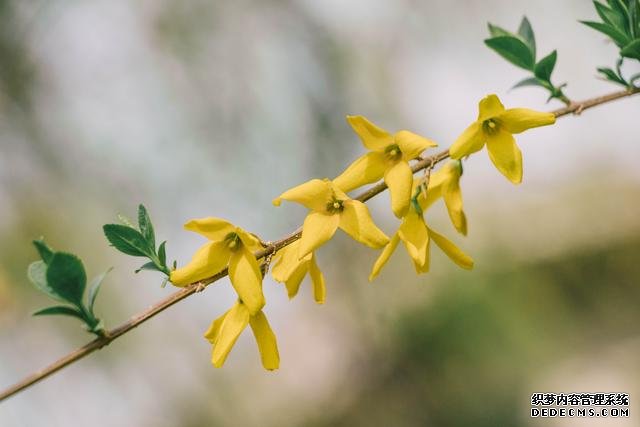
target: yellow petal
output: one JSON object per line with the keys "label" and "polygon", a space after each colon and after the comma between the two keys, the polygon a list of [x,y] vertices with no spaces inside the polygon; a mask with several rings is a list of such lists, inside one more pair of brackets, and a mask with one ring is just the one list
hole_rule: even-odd
{"label": "yellow petal", "polygon": [[486,135],[482,130],[482,126],[480,122],[474,122],[457,138],[450,148],[450,155],[452,159],[459,159],[478,151],[483,147],[486,141]]}
{"label": "yellow petal", "polygon": [[204,245],[195,253],[192,259],[187,265],[170,272],[170,281],[177,286],[185,286],[189,284],[197,282],[210,277],[223,270],[227,265],[229,260],[230,254],[225,242],[220,241],[218,242],[211,242]]}
{"label": "yellow petal", "polygon": [[396,249],[400,239],[396,233],[384,248],[382,252],[376,261],[369,276],[369,281],[373,281],[374,279],[378,275],[382,268],[388,261],[390,257]]}
{"label": "yellow petal", "polygon": [[212,364],[218,368],[222,367],[228,355],[239,336],[249,322],[250,316],[249,312],[245,305],[237,302],[232,309],[225,316],[220,327],[219,334],[213,348],[212,357]]}
{"label": "yellow petal", "polygon": [[242,242],[250,251],[254,252],[264,248],[263,247],[258,237],[238,227],[236,227],[235,231]]}
{"label": "yellow petal", "polygon": [[258,312],[266,304],[262,290],[262,275],[255,257],[251,251],[244,247],[240,247],[234,253],[233,251],[229,263],[229,275],[231,282],[239,297],[252,315]]}
{"label": "yellow petal", "polygon": [[406,161],[401,160],[389,168],[385,172],[384,179],[389,189],[391,200],[392,209],[397,218],[401,218],[405,215],[408,209],[412,194],[411,193],[413,181],[413,174],[410,167]]}
{"label": "yellow petal", "polygon": [[213,241],[221,241],[229,233],[235,231],[235,226],[227,221],[219,218],[207,217],[208,218],[194,219],[188,222],[184,226],[185,229],[198,233]]}
{"label": "yellow petal", "polygon": [[499,99],[495,94],[491,94],[482,99],[479,103],[479,112],[478,121],[481,122],[495,117],[501,114],[505,110],[503,105]]}
{"label": "yellow petal", "polygon": [[265,369],[270,370],[278,369],[279,365],[279,354],[275,335],[272,330],[263,312],[261,311],[250,318],[250,325],[254,334],[261,357],[262,364]]}
{"label": "yellow petal", "polygon": [[278,251],[275,257],[275,263],[272,269],[272,275],[275,281],[282,283],[286,282],[299,266],[311,260],[312,254],[309,254],[300,260],[298,257],[298,252],[300,244],[300,240],[298,240]]}
{"label": "yellow petal", "polygon": [[208,329],[205,333],[204,336],[211,344],[215,344],[218,339],[220,335],[220,330],[223,322],[225,318],[228,314],[230,310],[228,310],[222,315],[213,321]]}
{"label": "yellow petal", "polygon": [[314,256],[310,262],[309,266],[309,270],[312,282],[313,288],[313,292],[315,301],[319,304],[325,303],[326,291],[324,276],[318,267]]}
{"label": "yellow petal", "polygon": [[285,283],[289,299],[294,298],[297,294],[299,290],[301,284],[308,270],[307,263],[306,262],[298,266],[287,279]]}
{"label": "yellow petal", "polygon": [[512,135],[504,130],[501,130],[494,135],[490,136],[487,142],[487,147],[490,158],[498,170],[513,183],[517,184],[521,183],[523,174],[522,159],[522,155],[520,149],[518,148]]}
{"label": "yellow petal", "polygon": [[385,158],[383,153],[375,152],[369,152],[356,160],[343,172],[333,180],[334,185],[345,192],[349,192],[361,186],[378,181],[383,177],[386,166]]}
{"label": "yellow petal", "polygon": [[430,228],[428,228],[429,235],[436,245],[454,262],[461,267],[465,269],[469,269],[473,268],[474,261],[450,241],[443,236],[436,232]]}
{"label": "yellow petal", "polygon": [[442,188],[442,193],[450,218],[457,231],[464,235],[467,235],[467,223],[466,216],[463,210],[463,205],[461,189],[459,183],[460,175],[454,171],[459,170],[456,166],[449,168],[451,172],[448,179],[444,184]]}
{"label": "yellow petal", "polygon": [[514,109],[508,109],[499,116],[499,121],[509,133],[515,134],[520,133],[528,129],[543,126],[554,124],[556,120],[555,115],[551,113],[541,112],[523,108],[516,108]]}
{"label": "yellow petal", "polygon": [[380,248],[387,244],[389,240],[387,236],[375,225],[365,204],[356,200],[346,200],[343,205],[343,210],[340,215],[339,224],[340,228],[357,241],[373,248]]}
{"label": "yellow petal", "polygon": [[372,151],[383,151],[389,145],[393,144],[393,138],[389,133],[375,125],[362,116],[347,116],[347,121],[358,135],[366,148]]}
{"label": "yellow petal", "polygon": [[404,219],[398,231],[398,235],[403,242],[410,256],[417,264],[421,265],[425,262],[427,247],[429,240],[429,235],[423,217],[412,209]]}
{"label": "yellow petal", "polygon": [[288,190],[281,194],[278,198],[274,199],[273,204],[279,207],[281,199],[302,204],[309,209],[320,211],[326,209],[326,205],[331,199],[332,194],[331,185],[329,180],[313,179]]}
{"label": "yellow petal", "polygon": [[311,212],[306,217],[303,224],[302,236],[300,240],[300,246],[298,252],[299,260],[312,252],[332,238],[340,222],[340,215],[336,214],[327,214],[319,212]]}
{"label": "yellow petal", "polygon": [[402,153],[402,160],[408,161],[413,159],[429,148],[436,147],[437,145],[434,141],[408,131],[405,130],[395,133],[395,141]]}

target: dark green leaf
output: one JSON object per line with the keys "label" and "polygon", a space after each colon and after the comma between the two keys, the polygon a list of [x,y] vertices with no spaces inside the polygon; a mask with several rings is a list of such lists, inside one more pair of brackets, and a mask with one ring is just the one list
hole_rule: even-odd
{"label": "dark green leaf", "polygon": [[166,241],[163,241],[160,245],[158,249],[158,255],[160,262],[162,266],[166,266],[166,251],[165,244],[166,246]]}
{"label": "dark green leaf", "polygon": [[41,258],[44,262],[46,264],[48,264],[50,260],[53,255],[54,251],[46,244],[42,238],[38,240],[34,240],[33,243],[37,250]]}
{"label": "dark green leaf", "polygon": [[91,283],[88,298],[88,309],[93,316],[93,308],[100,288],[106,276],[113,268],[108,268],[105,272],[98,276],[93,279]]}
{"label": "dark green leaf", "polygon": [[625,15],[598,2],[594,0],[594,5],[598,14],[605,24],[609,24],[614,27],[618,29],[622,32],[626,32],[626,26],[627,24]]}
{"label": "dark green leaf", "polygon": [[527,70],[533,70],[534,64],[534,59],[531,51],[527,45],[523,41],[518,38],[507,36],[501,36],[485,40],[485,44],[511,63]]}
{"label": "dark green leaf", "polygon": [[135,256],[146,256],[155,255],[153,250],[149,246],[147,242],[140,232],[130,227],[118,224],[107,224],[103,226],[104,233],[108,241],[118,250],[128,255]]}
{"label": "dark green leaf", "polygon": [[519,26],[518,33],[529,47],[532,53],[535,62],[536,54],[536,47],[535,36],[531,25],[529,21],[526,16],[524,16]]}
{"label": "dark green leaf", "polygon": [[627,87],[627,82],[623,80],[617,75],[615,71],[609,68],[603,67],[601,67],[597,69],[599,73],[601,73],[605,78],[605,79],[620,85]]}
{"label": "dark green leaf", "polygon": [[516,37],[514,34],[498,26],[496,26],[490,23],[488,23],[488,27],[491,37],[496,37],[505,36]]}
{"label": "dark green leaf", "polygon": [[582,23],[598,31],[603,33],[608,36],[621,48],[629,43],[629,39],[626,35],[615,28],[607,24],[597,22],[587,21],[579,21]]}
{"label": "dark green leaf", "polygon": [[54,291],[58,295],[65,300],[72,303],[77,306],[81,306],[83,294],[86,286],[86,275],[84,267],[80,259],[74,255],[62,252],[55,252],[46,270],[46,279],[48,284]]}
{"label": "dark green leaf", "polygon": [[548,55],[542,59],[535,65],[534,72],[535,76],[542,80],[546,81],[550,81],[551,75],[554,69],[556,63],[557,57],[557,51],[555,50]]}
{"label": "dark green leaf", "polygon": [[625,46],[624,47],[620,52],[622,56],[630,58],[634,58],[640,60],[640,38],[638,38],[633,41]]}
{"label": "dark green leaf", "polygon": [[531,78],[526,78],[522,80],[515,85],[510,89],[512,89],[529,86],[533,86],[544,87],[546,88],[545,84],[535,77],[529,77]]}
{"label": "dark green leaf", "polygon": [[139,273],[140,271],[144,270],[161,271],[158,267],[154,262],[148,262],[136,270],[135,269],[135,273]]}
{"label": "dark green leaf", "polygon": [[37,311],[32,314],[33,316],[50,315],[65,315],[75,317],[80,319],[84,321],[84,317],[80,311],[73,307],[67,306],[53,306],[43,309]]}
{"label": "dark green leaf", "polygon": [[34,285],[37,289],[54,299],[61,301],[65,301],[55,290],[48,285],[46,275],[47,269],[47,265],[42,261],[35,261],[28,266],[27,275],[29,279]]}
{"label": "dark green leaf", "polygon": [[140,204],[138,208],[138,222],[140,231],[143,236],[148,242],[151,249],[155,250],[155,235],[153,226],[147,211],[144,205]]}

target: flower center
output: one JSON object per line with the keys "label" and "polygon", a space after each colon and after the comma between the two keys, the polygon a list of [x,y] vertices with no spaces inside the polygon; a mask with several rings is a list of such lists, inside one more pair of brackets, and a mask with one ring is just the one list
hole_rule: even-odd
{"label": "flower center", "polygon": [[484,121],[482,125],[485,132],[491,135],[496,133],[499,129],[499,125],[498,122],[493,119],[488,119]]}
{"label": "flower center", "polygon": [[237,233],[233,232],[232,232],[230,233],[229,233],[225,236],[224,241],[229,249],[233,251],[237,250],[241,245],[242,243]]}
{"label": "flower center", "polygon": [[385,148],[385,153],[386,157],[390,160],[397,160],[402,156],[402,152],[397,144],[393,144],[388,146]]}
{"label": "flower center", "polygon": [[345,201],[339,200],[334,197],[327,205],[326,208],[328,212],[332,214],[340,212],[342,212],[344,208],[343,204],[344,202]]}

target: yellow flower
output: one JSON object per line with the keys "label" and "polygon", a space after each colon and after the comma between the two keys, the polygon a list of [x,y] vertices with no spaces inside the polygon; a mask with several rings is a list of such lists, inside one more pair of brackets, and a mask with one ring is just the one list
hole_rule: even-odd
{"label": "yellow flower", "polygon": [[522,181],[522,154],[515,142],[513,134],[517,134],[531,128],[553,124],[556,119],[553,114],[521,108],[510,109],[506,110],[496,95],[488,95],[479,102],[479,118],[461,134],[450,149],[450,154],[453,159],[459,159],[482,149],[486,143],[490,158],[498,170],[516,185]]}
{"label": "yellow flower", "polygon": [[429,178],[428,187],[424,204],[424,210],[428,209],[432,204],[440,198],[443,198],[451,220],[457,231],[464,235],[467,235],[467,220],[463,208],[462,195],[459,182],[462,174],[462,164],[460,160],[457,160],[448,162],[438,170],[432,173]]}
{"label": "yellow flower", "polygon": [[406,212],[410,203],[413,174],[408,162],[428,148],[438,146],[433,141],[403,129],[393,135],[375,125],[362,116],[348,116],[347,120],[354,130],[360,137],[365,147],[371,151],[356,160],[340,175],[333,180],[334,184],[343,191],[348,192],[363,185],[374,182],[383,177],[390,191],[392,209],[395,215],[400,219]]}
{"label": "yellow flower", "polygon": [[324,304],[326,291],[324,278],[316,263],[315,254],[311,252],[299,260],[298,254],[300,239],[278,251],[276,255],[277,260],[272,270],[272,276],[277,282],[284,283],[287,289],[289,298],[293,298],[297,295],[301,283],[307,273],[309,273],[312,281],[314,297],[315,301],[320,304]]}
{"label": "yellow flower", "polygon": [[331,239],[337,229],[340,228],[354,239],[368,246],[379,249],[389,242],[388,237],[375,225],[365,204],[359,201],[351,199],[328,179],[314,179],[286,191],[273,201],[274,205],[279,206],[282,199],[299,203],[312,210],[304,220],[298,253],[298,260],[303,258]]}
{"label": "yellow flower", "polygon": [[204,336],[213,346],[212,355],[212,364],[218,368],[222,367],[229,353],[237,340],[239,336],[249,323],[256,340],[261,357],[263,367],[268,370],[274,370],[279,368],[279,354],[277,346],[276,338],[262,310],[252,315],[246,305],[241,302],[237,302],[231,309],[215,320],[212,323]]}
{"label": "yellow flower", "polygon": [[[469,269],[473,268],[473,260],[450,241],[426,225],[422,212],[427,200],[421,194],[418,198],[420,206],[420,212],[413,204],[404,218],[398,230],[384,249],[374,265],[369,277],[370,282],[377,276],[401,241],[404,245],[413,262],[417,274],[429,272],[430,264],[430,244],[432,240],[450,259],[462,268]],[[414,180],[414,189],[419,184],[419,180]]]}
{"label": "yellow flower", "polygon": [[192,220],[185,224],[185,229],[201,234],[212,241],[199,248],[188,265],[170,272],[170,281],[177,286],[185,286],[208,278],[223,270],[228,264],[230,280],[239,297],[249,310],[251,314],[255,314],[266,304],[262,291],[262,275],[257,261],[253,253],[262,248],[259,239],[242,229],[224,220],[217,218],[209,217]]}

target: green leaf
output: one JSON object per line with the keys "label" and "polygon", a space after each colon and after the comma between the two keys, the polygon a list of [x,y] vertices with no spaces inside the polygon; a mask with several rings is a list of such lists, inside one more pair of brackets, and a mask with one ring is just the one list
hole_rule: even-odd
{"label": "green leaf", "polygon": [[535,86],[542,87],[546,88],[546,85],[537,78],[535,77],[529,77],[531,78],[526,78],[522,80],[516,84],[510,89],[512,89],[529,86]]}
{"label": "green leaf", "polygon": [[138,222],[140,231],[143,236],[148,242],[151,249],[155,252],[155,235],[153,226],[147,211],[144,205],[140,204],[138,208]]}
{"label": "green leaf", "polygon": [[535,76],[542,80],[549,82],[556,63],[557,57],[557,51],[555,50],[548,55],[542,59],[535,65],[534,72]]}
{"label": "green leaf", "polygon": [[40,291],[52,298],[61,301],[65,301],[55,290],[48,285],[46,276],[47,272],[47,265],[42,261],[35,261],[28,266],[27,273],[28,278],[35,287]]}
{"label": "green leaf", "polygon": [[80,319],[84,321],[85,320],[81,312],[77,309],[73,307],[67,306],[52,306],[37,311],[32,314],[33,316],[50,315],[65,315],[75,317]]}
{"label": "green leaf", "polygon": [[616,10],[610,8],[605,5],[594,0],[594,5],[598,14],[603,21],[605,23],[609,24],[625,33],[626,27],[627,24],[625,15],[620,13]]}
{"label": "green leaf", "polygon": [[485,44],[511,63],[527,70],[533,70],[534,64],[534,59],[531,51],[527,45],[523,41],[518,38],[507,36],[500,36],[485,40]]}
{"label": "green leaf", "polygon": [[166,241],[163,241],[160,245],[158,249],[158,255],[161,265],[166,267],[166,248],[165,250]]}
{"label": "green leaf", "polygon": [[610,25],[602,23],[589,21],[579,21],[582,23],[608,36],[621,48],[630,42],[628,36]]}
{"label": "green leaf", "polygon": [[94,314],[93,308],[99,291],[102,284],[106,276],[113,268],[108,268],[105,272],[98,276],[93,279],[91,283],[88,298],[88,308],[91,314]]}
{"label": "green leaf", "polygon": [[624,47],[620,52],[622,56],[630,58],[634,58],[640,60],[640,38],[634,40],[630,43],[625,46]]}
{"label": "green leaf", "polygon": [[74,255],[62,252],[56,252],[51,259],[46,272],[46,279],[49,286],[63,299],[79,307],[82,306],[82,299],[86,284],[86,275],[84,267],[80,259]]}
{"label": "green leaf", "polygon": [[162,271],[154,262],[148,262],[136,270],[135,269],[135,273],[138,273],[143,270]]}
{"label": "green leaf", "polygon": [[131,222],[129,218],[122,214],[118,213],[117,216],[118,220],[124,225],[135,229],[135,227]]}
{"label": "green leaf", "polygon": [[41,258],[44,262],[46,264],[48,264],[50,260],[53,255],[54,251],[45,243],[43,238],[41,238],[37,240],[32,241],[37,250]]}
{"label": "green leaf", "polygon": [[535,62],[536,54],[536,47],[535,36],[531,25],[527,17],[524,16],[519,26],[518,33],[529,47],[532,53]]}
{"label": "green leaf", "polygon": [[498,37],[503,36],[516,37],[514,34],[498,26],[488,23],[488,29],[490,33],[491,37]]}
{"label": "green leaf", "polygon": [[139,231],[130,227],[118,224],[107,224],[102,227],[108,241],[118,250],[128,255],[135,256],[146,256],[155,255],[153,249],[149,248],[147,241]]}
{"label": "green leaf", "polygon": [[605,67],[601,67],[597,69],[599,73],[601,73],[604,77],[607,80],[626,87],[628,86],[627,82],[621,79],[614,70]]}

